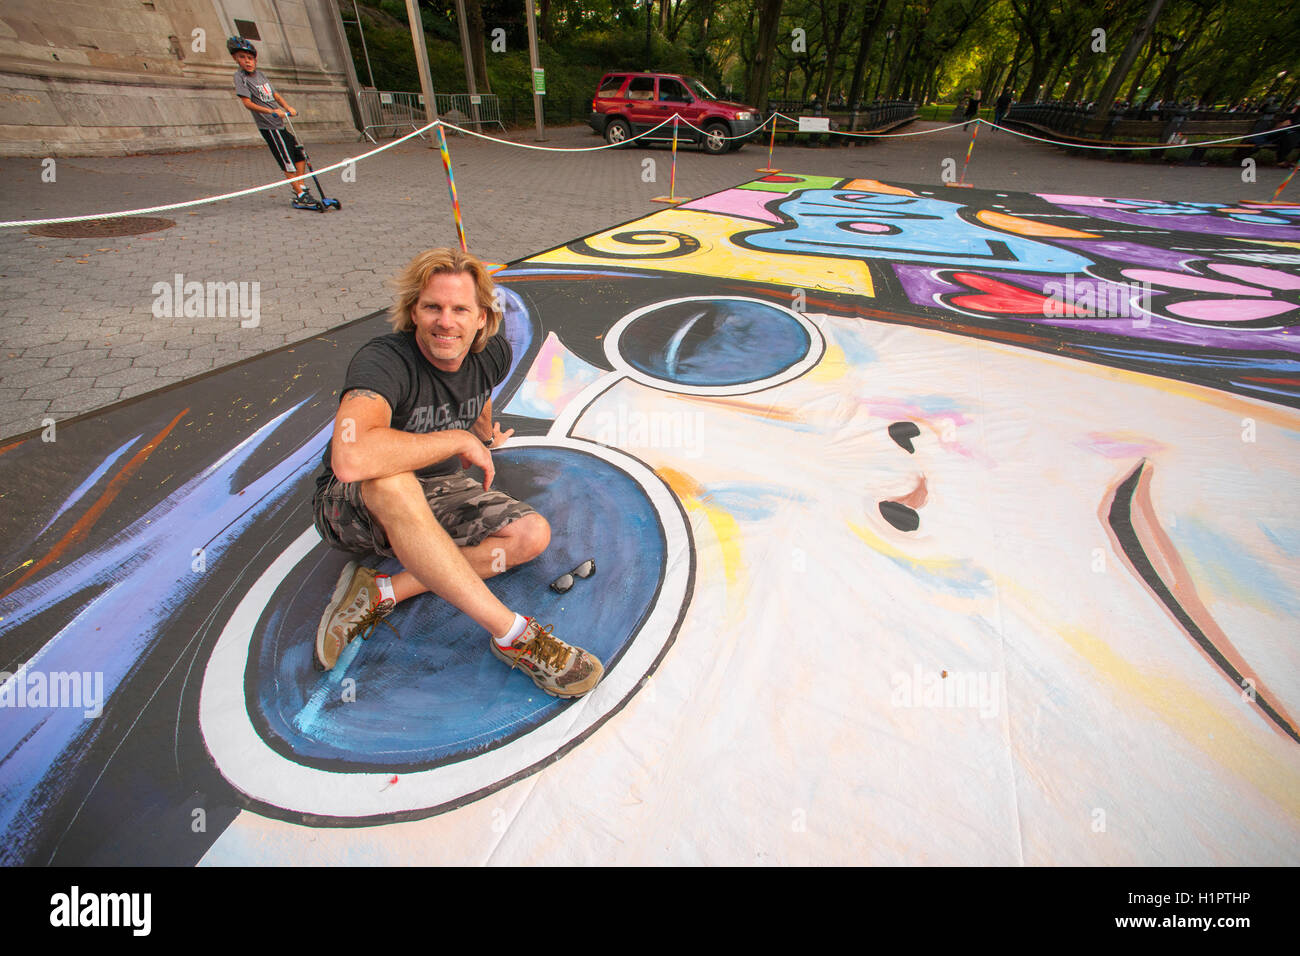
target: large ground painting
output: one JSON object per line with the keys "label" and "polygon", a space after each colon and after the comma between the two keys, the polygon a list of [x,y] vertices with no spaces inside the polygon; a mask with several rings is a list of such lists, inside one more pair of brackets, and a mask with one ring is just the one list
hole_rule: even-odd
{"label": "large ground painting", "polygon": [[[494,405],[516,436],[497,456],[498,484],[542,510],[555,531],[547,554],[492,581],[504,600],[607,661],[606,680],[584,700],[558,703],[492,659],[477,629],[430,595],[408,603],[326,675],[311,667],[314,626],[345,558],[319,542],[307,503],[348,357],[383,325],[377,316],[247,364],[0,448],[6,502],[0,633],[5,671],[0,727],[0,812],[5,862],[499,862],[1233,864],[1300,863],[1300,526],[1294,489],[1300,473],[1300,208],[911,189],[872,181],[777,174],[563,245],[514,265],[501,276],[515,364]],[[545,584],[592,556],[598,571],[561,596]]]}

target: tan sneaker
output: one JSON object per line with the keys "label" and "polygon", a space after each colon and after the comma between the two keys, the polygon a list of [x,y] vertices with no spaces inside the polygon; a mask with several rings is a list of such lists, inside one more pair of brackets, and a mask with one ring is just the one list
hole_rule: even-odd
{"label": "tan sneaker", "polygon": [[549,695],[566,699],[580,697],[594,688],[603,675],[603,667],[598,658],[583,649],[569,645],[553,636],[550,626],[542,627],[533,619],[527,618],[528,623],[521,636],[508,648],[501,648],[496,641],[488,638],[492,653],[512,667],[520,667],[531,677],[537,686]]}
{"label": "tan sneaker", "polygon": [[[355,561],[349,563],[341,573],[332,598],[322,617],[316,637],[315,654],[318,665],[325,670],[332,669],[346,645],[359,635],[364,639],[368,638],[375,627],[394,607],[393,601],[383,599],[375,582],[376,571],[359,566]],[[397,633],[389,622],[383,621],[385,625]]]}

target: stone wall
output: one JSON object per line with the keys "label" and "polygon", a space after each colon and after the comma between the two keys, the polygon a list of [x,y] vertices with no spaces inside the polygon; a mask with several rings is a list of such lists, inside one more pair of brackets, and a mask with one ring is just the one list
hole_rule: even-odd
{"label": "stone wall", "polygon": [[224,46],[236,19],[252,21],[260,32],[258,65],[281,95],[302,115],[294,122],[305,138],[356,130],[349,90],[351,63],[332,0],[6,0],[0,10],[0,155],[21,156],[99,155],[178,150],[261,141],[251,117],[233,93],[234,64]]}

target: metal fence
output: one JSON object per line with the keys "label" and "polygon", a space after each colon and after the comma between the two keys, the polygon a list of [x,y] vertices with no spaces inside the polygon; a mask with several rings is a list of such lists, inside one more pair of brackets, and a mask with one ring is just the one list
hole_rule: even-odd
{"label": "metal fence", "polygon": [[449,94],[435,93],[435,102],[440,117],[448,123],[463,127],[467,126],[481,128],[488,125],[495,125],[504,130],[498,98],[495,94]]}
{"label": "metal fence", "polygon": [[[417,130],[429,122],[423,96],[416,93],[363,89],[360,93],[359,104],[363,122],[362,136],[377,143],[376,135],[396,136],[400,133]],[[504,130],[498,98],[492,94],[447,94],[435,93],[435,105],[439,117],[456,126],[480,127],[494,124]]]}
{"label": "metal fence", "polygon": [[768,117],[777,112],[794,119],[804,116],[826,117],[829,121],[830,133],[802,133],[783,127],[778,128],[776,136],[789,145],[802,141],[810,145],[825,143],[840,145],[866,141],[834,136],[836,132],[864,132],[890,129],[917,117],[917,104],[912,101],[875,101],[871,103],[859,103],[855,109],[839,106],[828,107],[819,103],[805,103],[795,100],[771,100],[768,107]]}
{"label": "metal fence", "polygon": [[359,105],[363,123],[362,136],[377,144],[376,133],[396,136],[400,132],[415,131],[428,122],[422,96],[412,93],[363,89],[359,95]]}

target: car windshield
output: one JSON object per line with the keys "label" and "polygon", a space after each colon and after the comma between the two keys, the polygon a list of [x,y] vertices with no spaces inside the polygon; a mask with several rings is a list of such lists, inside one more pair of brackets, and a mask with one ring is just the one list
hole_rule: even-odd
{"label": "car windshield", "polygon": [[711,91],[700,82],[692,78],[684,78],[686,83],[696,97],[701,99],[714,100],[719,99]]}

